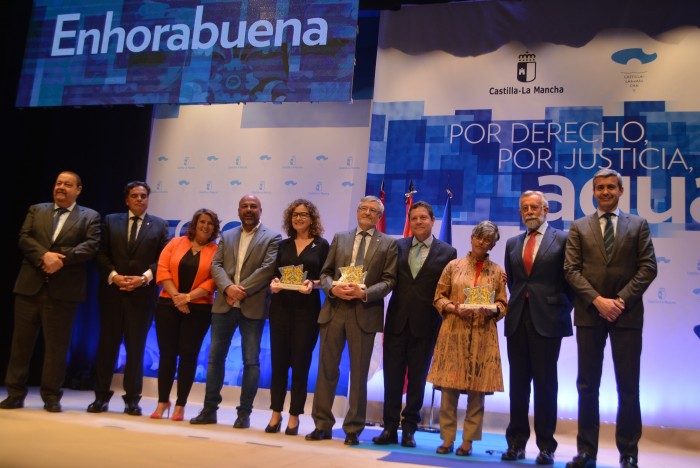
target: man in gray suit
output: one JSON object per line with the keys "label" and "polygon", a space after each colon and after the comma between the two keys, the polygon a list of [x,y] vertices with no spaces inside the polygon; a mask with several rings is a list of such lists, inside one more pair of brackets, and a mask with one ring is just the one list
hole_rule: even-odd
{"label": "man in gray suit", "polygon": [[74,320],[79,303],[86,299],[87,291],[86,264],[97,254],[100,238],[100,215],[95,211],[75,203],[82,190],[82,182],[77,173],[65,171],[58,175],[53,190],[53,202],[37,204],[30,207],[19,234],[19,245],[23,258],[15,285],[14,328],[10,358],[5,379],[8,397],[0,403],[0,409],[13,409],[22,408],[27,394],[27,382],[31,359],[38,334],[42,331],[45,347],[40,392],[46,410],[50,412],[61,412],[62,385],[65,379],[66,361],[71,339]]}
{"label": "man in gray suit", "polygon": [[216,424],[218,405],[222,402],[221,392],[224,382],[226,360],[234,332],[238,327],[241,335],[242,355],[244,366],[240,400],[233,428],[248,428],[254,400],[258,389],[260,374],[259,355],[262,335],[270,304],[269,284],[273,276],[278,247],[282,238],[280,234],[269,229],[260,222],[262,206],[257,196],[248,194],[239,200],[238,214],[242,225],[222,234],[211,268],[212,275],[217,285],[218,290],[212,310],[211,341],[207,371],[204,406],[199,415],[190,420],[190,424]]}
{"label": "man in gray suit", "polygon": [[573,334],[571,318],[573,294],[563,275],[563,267],[567,234],[549,225],[546,220],[549,209],[548,201],[541,191],[526,191],[521,195],[519,211],[526,229],[524,233],[508,239],[505,252],[504,263],[510,295],[508,303],[508,313],[505,318],[505,332],[509,364],[510,396],[510,421],[506,431],[508,450],[501,456],[502,460],[513,461],[525,458],[525,448],[530,435],[529,413],[531,384],[534,388],[534,426],[537,446],[541,450],[536,459],[536,464],[553,465],[557,442],[554,437],[557,421],[558,374],[557,367],[562,338]]}
{"label": "man in gray suit", "polygon": [[624,192],[622,176],[612,169],[602,169],[593,176],[593,192],[598,208],[595,212],[574,222],[571,226],[567,242],[564,267],[566,278],[576,293],[574,308],[574,320],[578,350],[578,369],[577,386],[579,398],[577,446],[578,454],[567,464],[568,468],[594,467],[598,449],[599,427],[599,392],[606,341],[609,335],[617,384],[618,402],[616,441],[622,468],[637,467],[638,442],[641,437],[642,426],[639,396],[640,364],[644,307],[642,297],[657,274],[657,265],[648,222],[641,217],[621,212],[617,203]]}
{"label": "man in gray suit", "polygon": [[[336,234],[320,276],[320,283],[327,297],[322,307],[319,318],[320,330],[320,349],[318,373],[312,411],[315,430],[306,436],[306,440],[317,440],[330,439],[335,421],[332,408],[340,372],[339,366],[346,341],[349,349],[350,369],[349,408],[344,420],[343,429],[346,434],[345,445],[359,445],[358,437],[364,428],[367,402],[367,379],[376,333],[382,331],[384,315],[384,298],[395,286],[397,267],[397,249],[395,240],[375,228],[385,209],[380,199],[374,196],[365,196],[360,200],[357,210],[358,228]],[[366,274],[363,285],[345,282],[339,283],[342,267],[361,266]]]}

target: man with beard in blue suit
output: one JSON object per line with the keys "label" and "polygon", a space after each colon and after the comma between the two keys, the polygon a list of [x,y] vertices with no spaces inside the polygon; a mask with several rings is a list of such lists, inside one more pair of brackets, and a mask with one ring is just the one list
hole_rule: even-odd
{"label": "man with beard in blue suit", "polygon": [[567,234],[548,225],[546,218],[549,211],[548,201],[541,191],[526,191],[521,195],[519,211],[526,229],[524,233],[507,240],[504,262],[510,295],[505,323],[509,364],[510,392],[510,421],[506,431],[508,449],[502,456],[502,460],[513,461],[525,458],[525,447],[530,436],[529,409],[531,383],[534,388],[534,426],[537,446],[541,450],[536,459],[536,464],[553,465],[557,442],[554,437],[557,421],[557,400],[558,390],[557,363],[561,346],[562,338],[573,334],[571,319],[573,294],[564,277],[563,270]]}

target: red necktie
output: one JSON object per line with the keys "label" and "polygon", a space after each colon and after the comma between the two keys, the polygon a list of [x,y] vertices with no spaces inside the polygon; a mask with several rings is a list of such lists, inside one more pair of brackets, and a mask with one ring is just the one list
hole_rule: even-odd
{"label": "red necktie", "polygon": [[523,255],[523,261],[527,274],[530,275],[533,263],[534,258],[534,254],[536,243],[536,237],[539,231],[532,231],[530,235],[525,247]]}

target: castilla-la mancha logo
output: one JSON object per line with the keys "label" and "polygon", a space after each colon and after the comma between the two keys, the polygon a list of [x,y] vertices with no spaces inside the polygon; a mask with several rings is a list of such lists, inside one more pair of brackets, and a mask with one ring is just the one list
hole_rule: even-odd
{"label": "castilla-la mancha logo", "polygon": [[518,81],[523,82],[531,82],[535,80],[536,76],[536,64],[535,60],[536,56],[535,54],[528,51],[524,52],[526,53],[518,55],[517,72],[517,77]]}

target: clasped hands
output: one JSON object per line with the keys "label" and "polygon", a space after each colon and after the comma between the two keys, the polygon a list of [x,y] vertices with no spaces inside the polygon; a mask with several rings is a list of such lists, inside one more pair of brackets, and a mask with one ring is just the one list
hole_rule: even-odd
{"label": "clasped hands", "polygon": [[332,294],[336,297],[344,300],[348,300],[359,299],[364,300],[366,291],[359,286],[359,284],[351,283],[343,283],[335,286],[330,290]]}
{"label": "clasped hands", "polygon": [[41,267],[43,271],[47,274],[52,274],[56,272],[61,269],[64,265],[63,259],[67,256],[60,253],[47,251],[42,257],[42,262]]}
{"label": "clasped hands", "polygon": [[247,297],[247,293],[244,286],[232,284],[225,289],[226,303],[231,307],[233,307],[235,303],[241,301]]}
{"label": "clasped hands", "polygon": [[592,302],[599,312],[599,316],[610,322],[616,321],[625,309],[625,304],[621,301],[617,299],[605,298],[599,296]]}
{"label": "clasped hands", "polygon": [[128,291],[130,292],[141,287],[144,283],[141,275],[122,275],[116,274],[112,279],[112,283],[116,285],[122,291]]}

